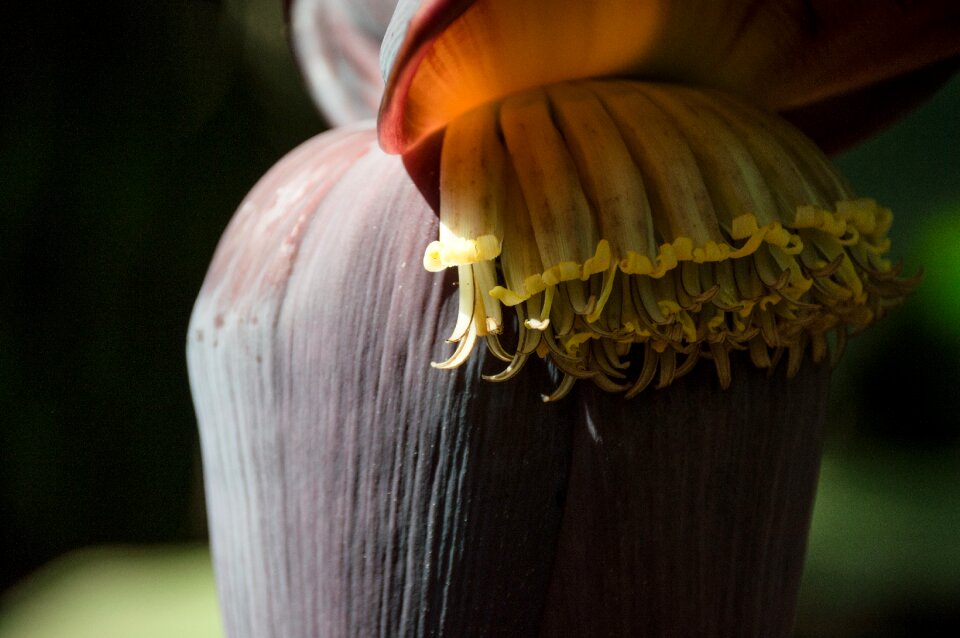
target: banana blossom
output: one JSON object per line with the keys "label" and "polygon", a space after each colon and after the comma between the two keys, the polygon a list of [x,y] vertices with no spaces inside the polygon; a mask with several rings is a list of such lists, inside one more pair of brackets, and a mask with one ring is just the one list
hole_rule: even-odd
{"label": "banana blossom", "polygon": [[[378,128],[356,123],[309,140],[274,167],[244,200],[217,249],[191,319],[187,357],[200,426],[214,562],[228,636],[695,635],[790,635],[817,471],[829,372],[822,360],[897,302],[910,287],[886,257],[889,211],[854,195],[817,146],[835,149],[869,133],[933,90],[955,68],[960,17],[951,2],[746,2],[455,0],[400,3],[383,43],[386,81]],[[337,72],[317,71],[314,37],[332,32],[321,18],[294,30],[316,96]],[[290,14],[322,17],[343,3],[299,0]]]}

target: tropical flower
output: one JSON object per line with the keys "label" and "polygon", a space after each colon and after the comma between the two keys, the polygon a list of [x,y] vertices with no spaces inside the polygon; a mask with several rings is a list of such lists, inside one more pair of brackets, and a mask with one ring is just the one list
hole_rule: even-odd
{"label": "tropical flower", "polygon": [[[192,316],[187,358],[201,431],[213,555],[228,636],[464,635],[787,635],[791,627],[818,464],[828,369],[802,360],[804,351],[823,358],[830,338],[869,324],[905,291],[885,254],[889,213],[852,193],[810,140],[771,113],[785,112],[819,143],[863,135],[907,103],[866,99],[889,85],[914,95],[932,90],[947,67],[927,66],[956,54],[956,16],[948,3],[830,3],[815,15],[808,2],[548,2],[401,2],[383,49],[389,72],[378,132],[365,122],[325,133],[284,157],[250,192],[222,238]],[[342,105],[342,121],[363,112],[362,82],[330,87],[340,68],[369,68],[369,54],[331,62],[311,37],[360,41],[331,27],[330,16],[351,16],[341,25],[365,24],[361,2],[344,14],[339,0],[299,0],[291,15],[313,16],[294,30],[314,93]],[[582,383],[564,400],[543,405],[538,390],[559,398],[580,377],[638,394],[629,401]],[[794,378],[767,375],[781,351]],[[450,359],[443,340],[452,324],[459,351]],[[562,372],[523,362],[543,355]],[[516,378],[505,385],[482,382],[480,375]],[[667,389],[638,392],[654,376]],[[446,360],[452,371],[432,371],[426,362]],[[725,389],[700,358],[711,357]]]}
{"label": "tropical flower", "polygon": [[[386,149],[420,159],[413,164],[438,167],[439,184],[423,186],[438,193],[440,236],[425,249],[426,269],[457,268],[460,282],[460,314],[449,340],[458,346],[441,368],[461,365],[481,336],[506,368],[492,380],[509,379],[534,354],[548,359],[565,374],[552,400],[567,394],[576,378],[592,378],[601,388],[636,395],[659,375],[658,388],[689,371],[701,357],[712,359],[723,387],[730,386],[730,352],[745,349],[756,366],[772,369],[785,353],[787,376],[794,376],[809,348],[814,362],[824,360],[832,342],[836,359],[849,335],[864,329],[901,300],[915,282],[898,278],[899,270],[886,257],[892,214],[872,200],[857,197],[810,138],[764,108],[806,107],[826,92],[851,89],[818,85],[840,68],[833,58],[812,70],[798,69],[789,54],[808,54],[803,20],[786,21],[783,16],[806,10],[800,3],[708,3],[693,12],[666,2],[553,2],[546,12],[538,2],[431,2],[412,17],[399,12],[399,23],[410,27],[390,74],[380,122],[380,138]],[[835,8],[826,14],[805,16],[856,40],[857,52],[893,38]],[[516,322],[515,348],[504,348],[498,336]],[[514,310],[517,320],[504,319],[505,308]]]}

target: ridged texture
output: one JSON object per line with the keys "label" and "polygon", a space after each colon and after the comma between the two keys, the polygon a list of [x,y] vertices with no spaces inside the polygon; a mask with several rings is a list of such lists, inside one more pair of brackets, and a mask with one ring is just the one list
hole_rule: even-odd
{"label": "ridged texture", "polygon": [[227,635],[236,638],[404,635],[465,635],[491,627],[515,627],[526,634],[538,627],[556,545],[574,414],[566,406],[543,407],[536,388],[546,392],[552,382],[530,375],[510,389],[480,381],[481,360],[457,373],[430,371],[429,361],[440,354],[454,287],[449,279],[421,271],[422,238],[436,232],[436,220],[407,179],[398,158],[382,154],[370,129],[329,133],[300,147],[263,178],[241,207],[222,240],[194,312],[189,333],[189,369],[201,430],[212,546]]}
{"label": "ridged texture", "polygon": [[200,425],[213,554],[226,634],[231,638],[378,636],[635,636],[634,629],[652,628],[648,635],[691,635],[690,627],[706,628],[703,636],[788,635],[817,465],[827,370],[806,365],[791,383],[743,364],[730,391],[722,391],[707,371],[696,372],[667,391],[649,392],[630,402],[579,389],[566,402],[544,406],[538,397],[557,381],[528,369],[509,387],[481,381],[482,355],[456,371],[431,370],[427,362],[439,357],[457,296],[449,278],[422,272],[418,262],[426,238],[436,232],[436,220],[405,177],[399,160],[379,152],[371,129],[355,128],[322,135],[297,149],[267,174],[248,196],[222,239],[191,319],[188,348],[189,369]]}
{"label": "ridged texture", "polygon": [[728,391],[719,391],[708,370],[702,367],[665,390],[647,392],[628,402],[587,385],[577,386],[587,423],[576,431],[564,521],[541,637],[645,636],[766,638],[791,635],[811,509],[817,477],[828,380],[826,366],[805,365],[794,380],[767,375],[742,358],[735,360],[735,381]]}

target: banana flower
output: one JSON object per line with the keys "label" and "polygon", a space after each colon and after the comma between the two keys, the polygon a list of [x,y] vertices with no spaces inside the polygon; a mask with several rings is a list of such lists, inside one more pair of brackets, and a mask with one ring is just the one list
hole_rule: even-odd
{"label": "banana flower", "polygon": [[[383,45],[387,81],[377,130],[362,122],[326,133],[295,149],[249,193],[221,240],[190,321],[188,362],[201,431],[213,555],[228,636],[695,635],[784,636],[791,630],[818,465],[829,371],[823,360],[902,298],[911,287],[887,257],[890,211],[854,195],[812,139],[775,113],[791,118],[821,144],[845,145],[910,106],[909,98],[876,101],[878,94],[926,95],[951,72],[958,49],[958,13],[949,2],[745,2],[454,0],[400,3]],[[301,0],[291,14],[319,15],[339,3]],[[302,27],[298,43],[317,34]]]}

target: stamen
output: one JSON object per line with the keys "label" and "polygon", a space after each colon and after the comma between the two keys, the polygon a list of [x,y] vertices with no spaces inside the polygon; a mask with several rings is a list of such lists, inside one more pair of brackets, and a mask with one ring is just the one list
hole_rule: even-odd
{"label": "stamen", "polygon": [[476,305],[475,300],[473,270],[471,266],[458,266],[459,284],[459,303],[458,318],[452,334],[448,339],[448,342],[458,342],[463,339],[473,322],[474,309]]}
{"label": "stamen", "polygon": [[576,381],[576,378],[570,375],[565,375],[560,384],[552,394],[548,396],[542,396],[543,403],[558,401],[567,395],[572,389]]}
{"label": "stamen", "polygon": [[634,384],[626,393],[625,397],[629,399],[635,396],[644,390],[653,379],[656,371],[658,356],[654,351],[650,342],[646,341],[644,344],[644,363],[639,375]]}
{"label": "stamen", "polygon": [[483,310],[485,319],[484,323],[485,333],[492,334],[499,334],[502,329],[502,322],[501,304],[489,294],[495,286],[497,281],[496,270],[493,261],[484,261],[473,265],[474,277],[476,284],[476,292]]}
{"label": "stamen", "polygon": [[[482,336],[493,354],[508,364],[502,372],[483,378],[502,382],[515,376],[532,355],[547,359],[564,374],[561,383],[545,400],[562,399],[579,379],[590,379],[602,389],[634,396],[656,380],[659,389],[688,373],[701,358],[712,359],[721,387],[731,384],[730,351],[745,350],[754,365],[772,370],[786,350],[788,377],[796,373],[809,347],[812,360],[836,359],[848,337],[878,319],[913,289],[917,279],[904,280],[886,255],[892,214],[869,199],[857,199],[816,146],[783,121],[714,92],[622,81],[588,81],[532,90],[477,108],[448,125],[441,155],[440,237],[427,248],[423,262],[430,271],[457,266],[460,280],[458,320],[449,340],[458,344],[450,359],[434,367],[460,366]],[[516,352],[506,352],[497,336],[503,329],[503,307],[515,309],[518,327]],[[643,363],[633,377],[629,354],[642,349]]]}
{"label": "stamen", "polygon": [[656,388],[661,389],[669,385],[673,380],[676,368],[676,353],[672,348],[668,348],[660,357],[660,377]]}
{"label": "stamen", "polygon": [[491,334],[486,336],[486,341],[489,351],[499,360],[510,363],[515,360],[516,354],[512,355],[507,352],[502,345],[497,335]]}

